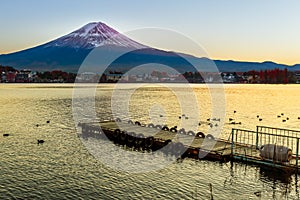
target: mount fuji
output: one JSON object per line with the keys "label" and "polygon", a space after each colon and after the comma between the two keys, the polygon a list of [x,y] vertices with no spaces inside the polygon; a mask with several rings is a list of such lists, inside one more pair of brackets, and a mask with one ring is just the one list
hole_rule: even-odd
{"label": "mount fuji", "polygon": [[92,22],[73,32],[69,34],[58,39],[43,45],[44,48],[51,47],[64,47],[78,49],[94,49],[94,48],[106,45],[121,47],[145,48],[146,46],[134,41],[110,27],[105,24],[101,22]]}
{"label": "mount fuji", "polygon": [[103,23],[101,22],[92,22],[79,29],[57,39],[42,45],[10,54],[4,54],[0,55],[0,64],[5,65],[12,66],[18,69],[27,68],[34,70],[42,71],[58,69],[61,70],[76,72],[78,68],[88,54],[95,48],[103,46],[110,46],[111,49],[126,48],[147,48],[147,46],[141,44],[129,38]]}
{"label": "mount fuji", "polygon": [[[12,66],[18,69],[22,69],[26,68],[36,71],[42,71],[61,70],[71,72],[77,72],[81,64],[93,49],[105,47],[106,50],[109,47],[110,52],[115,52],[122,51],[125,49],[138,49],[138,51],[133,51],[128,55],[120,57],[115,63],[117,70],[123,71],[131,67],[149,63],[156,63],[175,66],[177,71],[181,72],[190,71],[195,71],[191,64],[181,57],[187,57],[202,66],[207,65],[211,60],[207,58],[199,58],[183,54],[160,50],[146,46],[131,39],[105,24],[101,22],[92,22],[79,29],[57,39],[36,47],[9,54],[4,54],[0,55],[0,65]],[[220,71],[234,71],[238,72],[252,70],[260,70],[278,68],[282,69],[291,66],[269,62],[257,63],[259,62],[246,62],[230,61],[214,60],[215,63]],[[290,70],[300,70],[300,65],[294,65]]]}

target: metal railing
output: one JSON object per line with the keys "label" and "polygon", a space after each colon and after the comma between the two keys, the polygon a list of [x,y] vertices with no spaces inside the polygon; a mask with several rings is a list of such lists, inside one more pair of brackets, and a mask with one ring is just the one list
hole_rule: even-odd
{"label": "metal railing", "polygon": [[300,131],[278,128],[262,126],[257,126],[256,131],[245,130],[239,129],[232,129],[231,140],[231,152],[233,156],[238,156],[241,158],[250,158],[261,161],[266,162],[275,162],[280,165],[288,165],[293,166],[298,168],[299,154],[299,149]]}
{"label": "metal railing", "polygon": [[258,157],[259,155],[256,150],[257,150],[256,145],[256,131],[237,129],[232,129],[231,142],[231,154],[234,155],[239,155],[246,158],[247,157]]}

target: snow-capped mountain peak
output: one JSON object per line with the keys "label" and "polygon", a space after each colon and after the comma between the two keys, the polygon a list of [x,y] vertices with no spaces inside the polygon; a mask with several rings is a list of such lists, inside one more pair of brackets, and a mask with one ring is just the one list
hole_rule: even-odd
{"label": "snow-capped mountain peak", "polygon": [[104,46],[105,45],[109,45],[121,47],[138,48],[145,48],[146,46],[139,43],[129,38],[103,23],[101,22],[92,22],[73,32],[55,40],[45,45],[45,47],[49,47],[53,46],[58,47],[66,47],[77,48],[92,49],[96,47]]}

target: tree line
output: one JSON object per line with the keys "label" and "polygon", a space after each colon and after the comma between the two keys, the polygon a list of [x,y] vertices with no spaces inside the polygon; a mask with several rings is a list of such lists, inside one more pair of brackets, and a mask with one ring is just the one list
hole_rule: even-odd
{"label": "tree line", "polygon": [[[231,72],[214,73],[208,72],[186,72],[179,74],[176,80],[180,80],[185,79],[191,83],[204,83],[205,81],[203,75],[207,77],[212,77],[212,79],[220,79],[220,77],[224,80],[230,78],[233,83],[251,83],[274,84],[278,84],[297,83],[297,73],[293,71],[288,71],[287,67],[284,69],[274,68],[276,69],[256,70],[251,70],[243,73]],[[36,72],[34,83],[35,82],[54,82],[52,81],[72,83],[75,82],[77,74],[63,71],[59,70],[52,70],[54,71]],[[19,71],[9,66],[0,66],[0,73],[3,74],[9,72],[17,72]],[[110,82],[105,73],[101,76],[95,74],[95,78],[101,83]],[[160,78],[168,77],[169,76],[166,72],[154,71],[150,75]],[[118,74],[122,75],[122,72],[116,71],[108,71],[107,75],[108,74]]]}

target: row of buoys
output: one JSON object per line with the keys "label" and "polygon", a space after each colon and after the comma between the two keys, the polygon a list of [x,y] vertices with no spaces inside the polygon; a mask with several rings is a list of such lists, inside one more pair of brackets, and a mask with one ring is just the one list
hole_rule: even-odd
{"label": "row of buoys", "polygon": [[[82,132],[86,134],[87,137],[90,137],[98,135],[101,137],[106,135],[105,139],[106,138],[112,141],[116,144],[122,145],[136,150],[140,150],[144,151],[151,150],[155,151],[160,149],[163,152],[169,155],[173,155],[178,156],[184,155],[186,148],[181,142],[173,142],[170,139],[165,141],[155,140],[154,136],[145,137],[145,135],[141,133],[139,134],[129,131],[123,131],[119,129],[115,129],[114,131],[108,131],[104,133],[100,131],[101,132],[99,135],[99,130],[95,127],[86,126],[82,123]],[[214,139],[213,135],[209,134],[206,137],[204,133],[200,132],[196,134],[192,131],[188,131],[186,132],[183,128],[178,131],[176,126],[171,128],[176,129],[176,133],[180,131],[180,134],[184,134],[194,136],[200,138]],[[166,132],[171,130],[166,126],[155,125],[151,123],[147,127],[160,129],[164,129]],[[135,125],[141,124],[137,121],[133,123],[133,121],[128,121],[126,122]],[[191,151],[189,151],[186,153],[190,155]],[[197,156],[197,151],[195,155]]]}
{"label": "row of buoys", "polygon": [[[151,123],[147,126],[150,128],[156,128],[160,130],[169,131],[176,133],[178,132],[177,130],[177,126],[176,126],[169,128],[167,126],[155,125],[152,123]],[[128,120],[127,122],[128,124],[132,124],[133,126],[133,124],[141,126],[145,126],[146,125],[141,125],[141,123],[137,121],[135,122],[131,121],[133,120]],[[213,119],[208,118],[207,121],[219,121],[220,123],[220,118],[211,118]],[[209,122],[209,123],[206,124],[208,125],[212,128],[213,126],[218,127],[218,124],[215,124],[215,125]],[[117,122],[121,122],[121,119],[120,118],[116,118],[115,121]],[[201,122],[199,122],[198,125],[201,126]],[[241,124],[241,122],[237,123],[235,124]],[[181,115],[184,116],[186,115]],[[231,120],[233,120],[232,118]],[[234,124],[233,122],[232,124]]]}
{"label": "row of buoys", "polygon": [[[163,126],[157,125],[155,127],[155,125],[151,123],[147,126],[150,128],[156,128],[162,130],[171,132],[176,133],[178,133],[184,135],[196,136],[196,134],[192,131],[187,131],[183,128],[182,128],[179,130],[177,130],[177,126],[171,127],[173,128],[168,128],[167,126]],[[203,132],[202,134],[197,134],[201,136],[202,136]]]}
{"label": "row of buoys", "polygon": [[[158,147],[155,145],[155,140],[153,136],[147,137],[146,137],[142,134],[137,134],[133,132],[130,132],[122,131],[119,129],[115,129],[113,135],[113,140],[115,143],[139,150],[153,150]],[[158,146],[163,149],[162,150],[164,153],[173,155],[178,156],[182,156],[186,149],[184,146],[181,142],[175,142],[175,143],[170,140],[166,140],[163,144],[162,146]]]}
{"label": "row of buoys", "polygon": [[[209,139],[214,139],[214,136],[210,134],[209,133],[206,137],[205,134],[202,132],[200,132],[196,133],[192,131],[187,131],[183,128],[182,128],[179,130],[177,130],[177,126],[176,126],[169,128],[169,127],[165,125],[163,126],[159,125],[155,125],[152,123],[148,124],[147,127],[151,128],[155,128],[159,130],[167,131],[175,133],[179,133],[180,134],[194,136],[200,138],[205,138],[205,137]],[[141,126],[141,123],[139,121],[133,122],[132,120],[128,120],[127,123],[129,124],[133,124]],[[121,122],[121,119],[119,118],[116,119],[117,122]],[[220,119],[213,118],[213,121],[217,121]],[[241,124],[240,122],[236,124]]]}
{"label": "row of buoys", "polygon": [[119,129],[115,129],[113,133],[111,138],[114,142],[119,144],[121,145],[125,145],[128,147],[137,149],[150,150],[152,149],[154,142],[154,136],[146,137],[142,134],[143,133],[137,134],[134,132],[130,132],[122,131]]}
{"label": "row of buoys", "polygon": [[191,131],[187,131],[183,128],[182,128],[179,130],[177,130],[177,126],[171,127],[173,128],[168,128],[167,126],[163,126],[163,127],[159,125],[155,125],[152,123],[148,124],[148,127],[151,128],[155,128],[160,129],[165,131],[169,131],[174,133],[178,133],[180,134],[193,136],[201,138],[205,138],[205,134],[202,132],[194,133],[196,132]]}
{"label": "row of buoys", "polygon": [[[162,130],[169,131],[174,133],[178,133],[180,134],[194,136],[200,138],[205,138],[205,137],[209,139],[214,139],[214,136],[210,134],[209,133],[206,137],[205,134],[203,132],[199,132],[195,134],[195,132],[191,131],[187,131],[183,128],[181,128],[178,132],[177,127],[178,126],[173,127],[169,129],[167,126],[163,126]],[[147,126],[151,128],[155,128],[160,125],[155,125],[151,123]]]}

